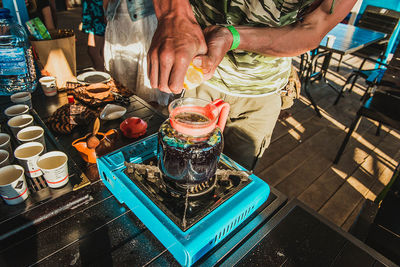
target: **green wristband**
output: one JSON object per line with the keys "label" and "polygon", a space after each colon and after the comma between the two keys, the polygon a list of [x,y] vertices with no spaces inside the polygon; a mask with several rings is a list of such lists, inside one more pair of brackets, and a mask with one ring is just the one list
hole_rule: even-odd
{"label": "green wristband", "polygon": [[232,45],[231,46],[230,50],[234,50],[235,49],[239,46],[240,42],[240,36],[237,30],[231,25],[225,27],[231,32],[231,33],[233,37]]}

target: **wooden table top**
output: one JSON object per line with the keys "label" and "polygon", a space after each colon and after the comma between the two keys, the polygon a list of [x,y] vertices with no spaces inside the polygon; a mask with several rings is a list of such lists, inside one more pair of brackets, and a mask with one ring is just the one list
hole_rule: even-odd
{"label": "wooden table top", "polygon": [[[387,34],[362,28],[352,25],[347,24],[339,23],[324,37],[320,43],[319,47],[329,51],[345,55],[345,54],[349,54],[354,52],[373,43],[377,42],[385,38]],[[333,47],[330,48],[326,46],[327,40],[327,35],[332,35],[336,37]]]}

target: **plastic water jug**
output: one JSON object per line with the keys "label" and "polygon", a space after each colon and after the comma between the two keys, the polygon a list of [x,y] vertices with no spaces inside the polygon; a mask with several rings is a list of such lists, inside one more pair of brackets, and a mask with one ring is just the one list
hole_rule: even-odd
{"label": "plastic water jug", "polygon": [[32,92],[35,90],[37,83],[37,77],[33,59],[32,49],[29,41],[27,33],[22,26],[15,22],[8,9],[2,8],[0,11],[0,95],[10,95],[19,92],[25,91]]}

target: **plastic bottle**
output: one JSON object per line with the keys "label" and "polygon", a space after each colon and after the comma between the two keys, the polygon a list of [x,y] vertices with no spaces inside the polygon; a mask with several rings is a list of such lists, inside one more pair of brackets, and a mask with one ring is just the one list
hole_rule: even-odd
{"label": "plastic bottle", "polygon": [[9,10],[5,8],[1,8],[0,11],[0,95],[10,95],[17,92],[27,91],[32,93],[35,89],[37,84],[37,77],[33,59],[32,49],[28,37],[27,33],[24,28],[13,20]]}

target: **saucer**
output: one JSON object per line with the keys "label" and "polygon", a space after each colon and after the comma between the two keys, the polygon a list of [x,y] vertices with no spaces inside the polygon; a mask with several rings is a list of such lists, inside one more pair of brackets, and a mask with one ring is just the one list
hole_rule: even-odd
{"label": "saucer", "polygon": [[106,83],[111,80],[111,76],[107,73],[106,72],[94,71],[87,71],[89,72],[85,72],[77,76],[77,79],[79,83],[87,85],[89,84],[100,83]]}

